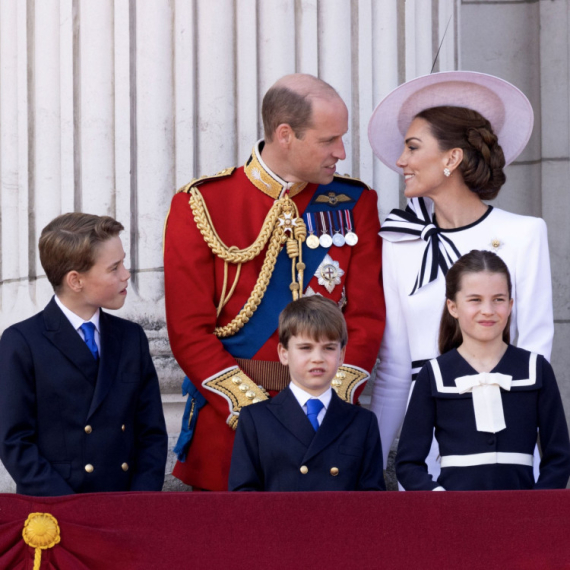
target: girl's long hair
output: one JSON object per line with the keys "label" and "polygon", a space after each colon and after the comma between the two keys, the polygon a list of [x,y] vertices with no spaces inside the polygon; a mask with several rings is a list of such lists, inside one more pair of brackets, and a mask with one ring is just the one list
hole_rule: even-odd
{"label": "girl's long hair", "polygon": [[[503,260],[497,255],[489,251],[472,250],[472,251],[458,259],[449,270],[446,276],[446,300],[443,310],[440,324],[438,346],[441,354],[458,347],[462,344],[463,339],[458,320],[451,315],[447,307],[447,299],[455,302],[457,293],[461,290],[462,277],[468,273],[477,273],[481,272],[496,273],[504,275],[507,282],[509,299],[512,295],[512,286],[509,271]],[[510,340],[510,328],[511,316],[509,315],[503,334],[503,341],[508,344]]]}

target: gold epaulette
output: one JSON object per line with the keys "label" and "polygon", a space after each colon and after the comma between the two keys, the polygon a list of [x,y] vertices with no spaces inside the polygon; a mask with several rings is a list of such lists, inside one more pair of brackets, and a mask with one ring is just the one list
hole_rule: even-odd
{"label": "gold epaulette", "polygon": [[217,178],[221,178],[229,176],[233,173],[236,168],[232,166],[231,168],[227,168],[213,175],[205,175],[198,178],[194,178],[188,183],[179,189],[177,193],[185,192],[183,193],[189,193],[190,189],[203,183]]}
{"label": "gold epaulette", "polygon": [[349,403],[354,403],[354,396],[356,388],[368,380],[369,374],[364,370],[356,366],[346,365],[341,365],[332,381],[332,387],[337,393],[340,398]]}
{"label": "gold epaulette", "polygon": [[334,177],[365,188],[370,191],[371,187],[369,186],[361,180],[357,178],[355,178],[347,174],[342,175],[338,174],[335,174]]}
{"label": "gold epaulette", "polygon": [[[193,179],[188,183],[177,190],[176,194],[181,193],[189,193],[191,188],[200,184],[208,180],[224,177],[231,175],[235,169],[235,167],[231,167],[223,170],[213,175],[207,175],[197,178]],[[170,208],[167,213],[163,227],[162,246],[163,255],[164,255],[165,243],[165,238],[169,215],[170,215]]]}

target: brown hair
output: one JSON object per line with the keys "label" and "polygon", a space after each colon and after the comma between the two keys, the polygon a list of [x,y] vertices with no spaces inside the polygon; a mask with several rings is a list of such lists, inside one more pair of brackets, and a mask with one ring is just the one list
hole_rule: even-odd
{"label": "brown hair", "polygon": [[278,328],[279,342],[287,349],[290,337],[305,334],[315,340],[326,339],[332,341],[339,341],[342,347],[346,346],[348,339],[346,323],[341,310],[333,301],[319,295],[311,295],[297,300],[290,303],[284,308],[279,317],[279,324]]}
{"label": "brown hair", "polygon": [[465,107],[441,106],[426,109],[415,116],[429,122],[432,135],[436,138],[442,151],[458,148],[463,149],[463,160],[458,168],[466,185],[482,199],[490,200],[495,198],[507,179],[504,173],[505,160],[503,151],[489,121],[476,111]]}
{"label": "brown hair", "polygon": [[295,134],[296,138],[301,139],[305,136],[305,131],[313,126],[312,115],[312,100],[316,97],[340,97],[335,89],[323,80],[307,74],[294,74],[283,78],[278,81],[268,90],[263,99],[261,111],[264,129],[265,140],[270,143],[277,128],[281,124],[288,124]]}
{"label": "brown hair", "polygon": [[124,229],[123,225],[108,216],[99,216],[78,212],[61,215],[52,220],[42,231],[39,241],[39,249],[40,261],[48,279],[56,292],[60,289],[65,275],[72,270],[82,273],[87,271],[94,265],[97,249],[101,243],[118,235]]}
{"label": "brown hair", "polygon": [[[473,250],[458,259],[448,271],[446,277],[446,300],[455,301],[457,293],[461,290],[462,278],[467,273],[474,273],[485,272],[504,275],[507,282],[509,300],[512,295],[512,286],[509,271],[504,261],[495,253],[488,251]],[[440,324],[438,344],[439,351],[442,354],[461,345],[463,341],[461,330],[458,321],[449,312],[446,301],[444,306]],[[503,340],[508,344],[510,340],[510,326],[511,318],[509,315],[503,334]]]}

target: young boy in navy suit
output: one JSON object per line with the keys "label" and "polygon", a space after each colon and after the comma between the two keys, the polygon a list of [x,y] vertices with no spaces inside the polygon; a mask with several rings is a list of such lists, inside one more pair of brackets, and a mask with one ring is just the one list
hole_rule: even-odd
{"label": "young boy in navy suit", "polygon": [[125,301],[130,272],[124,266],[125,255],[119,235],[124,226],[112,218],[79,213],[70,213],[57,217],[44,228],[39,241],[40,261],[56,294],[42,312],[7,329],[0,340],[0,458],[17,485],[17,493],[42,496],[104,491],[160,491],[163,483],[167,450],[167,437],[157,376],[150,356],[147,338],[139,325],[111,315],[100,309],[120,309]]}
{"label": "young boy in navy suit", "polygon": [[278,352],[281,363],[289,367],[291,384],[274,398],[244,407],[240,413],[232,457],[229,479],[229,491],[346,491],[385,490],[380,439],[376,416],[368,410],[345,402],[337,396],[331,385],[343,360],[347,341],[347,327],[342,313],[335,302],[315,294],[290,303],[282,312],[279,319],[279,339]]}

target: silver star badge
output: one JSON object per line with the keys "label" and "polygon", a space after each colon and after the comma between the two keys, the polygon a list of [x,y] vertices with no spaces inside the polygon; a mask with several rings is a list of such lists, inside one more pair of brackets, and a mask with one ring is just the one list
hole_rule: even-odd
{"label": "silver star badge", "polygon": [[327,254],[317,269],[314,276],[318,278],[318,283],[326,288],[326,290],[331,294],[335,287],[341,283],[341,278],[344,274],[344,272],[339,266],[339,262],[334,260]]}

